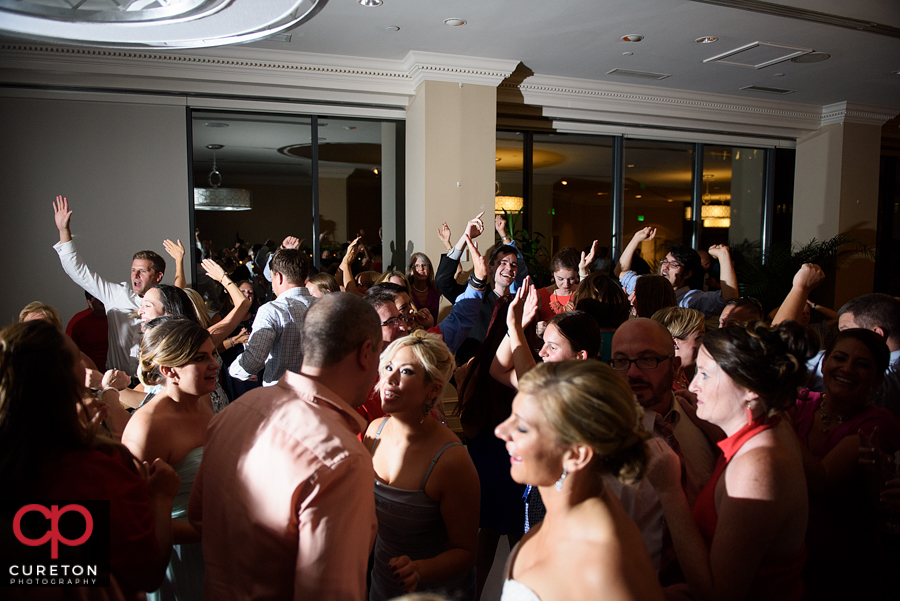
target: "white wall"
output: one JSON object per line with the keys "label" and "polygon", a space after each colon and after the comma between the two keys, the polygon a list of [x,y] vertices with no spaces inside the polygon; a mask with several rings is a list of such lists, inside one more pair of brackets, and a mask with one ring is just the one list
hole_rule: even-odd
{"label": "white wall", "polygon": [[5,260],[6,289],[0,299],[0,326],[13,322],[24,305],[35,299],[57,307],[65,325],[74,313],[86,308],[82,291],[64,274],[52,245],[58,240],[51,203],[58,193],[67,196],[73,210],[72,231],[78,249],[89,266],[104,277],[119,282],[128,280],[132,254],[141,249],[152,249],[164,256],[169,264],[164,282],[172,283],[175,269],[161,244],[164,238],[192,240],[189,225],[187,173],[186,108],[175,101],[168,104],[146,104],[141,97],[121,95],[122,102],[86,94],[19,93],[7,90],[0,99],[0,179],[3,183],[2,214],[0,221],[0,254]]}

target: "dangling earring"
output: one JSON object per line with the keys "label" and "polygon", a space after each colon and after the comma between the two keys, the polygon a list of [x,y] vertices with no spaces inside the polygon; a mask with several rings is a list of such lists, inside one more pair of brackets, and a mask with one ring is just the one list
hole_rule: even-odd
{"label": "dangling earring", "polygon": [[554,486],[557,491],[561,491],[563,487],[563,484],[568,474],[567,470],[564,466],[562,473],[560,477],[556,482]]}
{"label": "dangling earring", "polygon": [[748,400],[746,412],[747,416],[747,423],[748,425],[752,423],[753,421],[753,416],[749,401]]}

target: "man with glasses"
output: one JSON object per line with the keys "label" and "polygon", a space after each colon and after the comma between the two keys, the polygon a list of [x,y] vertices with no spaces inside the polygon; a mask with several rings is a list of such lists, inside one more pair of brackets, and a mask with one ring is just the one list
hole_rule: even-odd
{"label": "man with glasses", "polygon": [[[628,321],[618,328],[613,338],[610,364],[628,383],[644,411],[643,425],[655,436],[663,438],[683,459],[683,485],[691,504],[707,481],[715,466],[716,456],[713,445],[704,433],[691,419],[680,402],[676,400],[672,387],[681,361],[675,354],[673,338],[667,329],[659,323],[647,318],[636,318]],[[657,567],[664,571],[671,559],[671,549],[663,549],[664,519],[658,497],[648,481],[643,480],[632,486],[612,484],[626,511],[639,526]]]}
{"label": "man with glasses", "polygon": [[[682,244],[673,244],[660,266],[660,275],[669,280],[675,290],[676,302],[679,307],[696,309],[708,316],[720,314],[728,301],[738,296],[738,286],[736,274],[728,247],[724,245],[715,245],[710,247],[708,253],[719,261],[720,271],[720,290],[703,292],[705,271],[702,266],[700,255],[694,250]],[[632,261],[639,245],[654,238],[656,234],[656,228],[647,227],[637,231],[622,253],[616,272],[626,293],[630,295],[639,276],[632,270]]]}

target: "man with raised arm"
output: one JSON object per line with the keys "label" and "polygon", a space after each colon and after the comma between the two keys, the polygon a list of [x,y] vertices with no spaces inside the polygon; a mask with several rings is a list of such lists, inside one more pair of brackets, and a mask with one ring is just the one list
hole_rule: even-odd
{"label": "man with raised arm", "polygon": [[456,246],[442,256],[435,277],[435,286],[453,304],[467,289],[469,284],[476,288],[486,288],[478,316],[467,337],[457,352],[457,361],[460,365],[471,358],[487,334],[496,301],[507,294],[515,293],[528,273],[524,259],[507,232],[507,222],[502,215],[495,216],[495,228],[501,239],[501,244],[494,247],[488,259],[489,272],[487,279],[470,278],[468,284],[459,284],[454,278],[463,251],[468,241],[472,241],[483,232],[482,212],[469,222]]}
{"label": "man with raised arm", "polygon": [[365,430],[365,421],[355,412],[377,380],[382,339],[377,312],[357,295],[339,291],[320,298],[306,313],[302,334],[303,362],[297,373],[288,370],[275,386],[252,389],[211,420],[206,435],[203,460],[195,479],[187,517],[201,534],[205,568],[205,598],[223,601],[258,599],[274,600],[359,601],[366,599],[366,570],[377,527],[372,489],[375,478],[370,454],[356,436]]}
{"label": "man with raised arm", "polygon": [[140,318],[135,315],[144,293],[162,280],[166,266],[164,259],[152,250],[139,251],[133,255],[130,286],[124,282],[114,283],[101,277],[87,267],[76,250],[70,229],[71,213],[66,197],[58,196],[53,204],[55,221],[59,234],[59,242],[53,246],[59,256],[63,269],[76,284],[102,302],[106,309],[109,330],[109,345],[106,365],[107,369],[118,369],[134,376],[137,370],[139,347],[141,337]]}
{"label": "man with raised arm", "polygon": [[[670,281],[675,291],[676,301],[679,307],[696,309],[708,316],[720,314],[728,301],[738,297],[738,282],[728,247],[724,245],[715,245],[709,248],[709,254],[719,260],[721,290],[703,292],[704,272],[699,254],[689,247],[679,244],[673,244],[662,263],[660,274]],[[638,275],[630,268],[638,245],[655,237],[657,228],[647,227],[636,232],[632,239],[623,251],[615,271],[627,295],[633,292]]]}

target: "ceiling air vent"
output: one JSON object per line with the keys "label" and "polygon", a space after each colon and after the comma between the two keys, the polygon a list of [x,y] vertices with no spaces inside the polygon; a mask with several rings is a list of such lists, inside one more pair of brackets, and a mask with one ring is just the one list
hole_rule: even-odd
{"label": "ceiling air vent", "polygon": [[614,75],[644,79],[661,80],[669,77],[672,75],[658,73],[637,71],[624,69],[614,69],[606,73],[608,75]]}
{"label": "ceiling air vent", "polygon": [[793,93],[796,91],[792,90],[762,86],[752,85],[750,86],[743,87],[739,90],[783,95]]}
{"label": "ceiling air vent", "polygon": [[814,52],[812,49],[797,48],[784,45],[757,41],[728,51],[719,55],[705,59],[704,63],[716,62],[731,65],[759,69]]}

